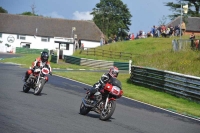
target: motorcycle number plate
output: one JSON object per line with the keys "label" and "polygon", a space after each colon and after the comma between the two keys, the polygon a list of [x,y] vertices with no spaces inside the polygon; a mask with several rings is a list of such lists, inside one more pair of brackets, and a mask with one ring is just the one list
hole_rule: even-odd
{"label": "motorcycle number plate", "polygon": [[48,74],[49,72],[50,71],[46,68],[43,68],[42,71],[43,74]]}
{"label": "motorcycle number plate", "polygon": [[116,86],[113,86],[111,91],[113,95],[114,94],[115,95],[119,95],[120,93],[120,88]]}

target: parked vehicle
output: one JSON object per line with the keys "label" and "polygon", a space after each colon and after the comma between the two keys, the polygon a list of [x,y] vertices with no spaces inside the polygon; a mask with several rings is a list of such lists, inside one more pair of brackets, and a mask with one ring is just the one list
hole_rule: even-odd
{"label": "parked vehicle", "polygon": [[28,93],[30,89],[33,89],[34,91],[34,95],[39,95],[42,91],[45,84],[48,80],[48,77],[45,75],[50,74],[49,68],[48,68],[45,66],[41,67],[38,67],[33,70],[33,73],[32,73],[24,84],[23,87],[23,92],[27,93],[27,91]]}
{"label": "parked vehicle", "polygon": [[80,114],[85,115],[86,115],[91,111],[93,111],[99,114],[101,114],[100,115],[99,119],[105,121],[109,119],[110,119],[114,112],[116,107],[116,99],[120,98],[122,96],[123,92],[121,85],[121,83],[118,79],[114,78],[111,78],[109,82],[105,84],[105,86],[99,91],[98,91],[93,95],[89,97],[88,97],[90,89],[86,88],[83,88],[86,90],[86,94],[85,98],[82,99],[82,102],[80,106]]}

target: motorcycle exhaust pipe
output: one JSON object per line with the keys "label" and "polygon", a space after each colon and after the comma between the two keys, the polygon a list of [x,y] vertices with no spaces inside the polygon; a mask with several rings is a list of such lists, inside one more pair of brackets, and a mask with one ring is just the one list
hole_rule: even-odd
{"label": "motorcycle exhaust pipe", "polygon": [[83,104],[87,107],[95,107],[86,103],[84,97],[82,100]]}

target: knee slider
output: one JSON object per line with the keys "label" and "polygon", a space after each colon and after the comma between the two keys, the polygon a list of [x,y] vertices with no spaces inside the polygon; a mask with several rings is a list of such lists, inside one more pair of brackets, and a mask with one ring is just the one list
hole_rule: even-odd
{"label": "knee slider", "polygon": [[32,72],[32,70],[28,70],[27,73],[29,76]]}

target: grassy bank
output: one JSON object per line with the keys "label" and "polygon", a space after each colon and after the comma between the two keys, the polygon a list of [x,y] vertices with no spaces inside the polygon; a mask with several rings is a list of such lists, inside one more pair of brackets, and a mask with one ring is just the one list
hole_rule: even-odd
{"label": "grassy bank", "polygon": [[[198,71],[199,63],[199,51],[193,51],[189,48],[185,51],[178,52],[176,53],[172,51],[171,38],[146,38],[148,39],[143,39],[131,41],[121,42],[108,45],[101,47],[101,49],[107,49],[117,51],[121,51],[123,50],[129,52],[135,53],[133,60],[133,65],[145,66],[159,69],[172,71],[196,76],[200,76],[199,69]],[[118,77],[122,84],[124,92],[124,96],[147,103],[166,109],[172,110],[177,112],[183,114],[189,115],[195,117],[200,117],[200,104],[184,99],[176,97],[171,95],[146,88],[134,85],[129,82],[129,74],[120,73]],[[58,72],[52,72],[55,74],[70,78],[76,80],[92,85],[93,83],[97,82],[102,74],[97,72],[74,71]],[[24,55],[19,58],[13,58],[1,60],[1,62],[12,62],[21,64],[25,64],[22,66],[28,68],[32,62],[38,55]],[[86,67],[69,64],[64,63],[60,64],[51,63],[52,68],[60,68],[67,69],[65,68],[80,69],[91,69],[88,67]],[[111,59],[100,57],[86,56],[88,57],[86,58],[109,60],[115,60],[120,61],[116,59]],[[79,54],[78,50],[74,55],[80,57],[86,57],[85,55]]]}
{"label": "grassy bank", "polygon": [[[133,54],[132,62],[133,60],[133,65],[140,66],[156,68],[161,70],[165,70],[172,71],[180,73],[185,74],[196,76],[200,76],[200,71],[198,71],[198,69],[200,62],[200,51],[192,50],[190,48],[190,44],[188,44],[186,49],[182,51],[176,52],[175,53],[172,49],[172,39],[179,39],[178,37],[176,38],[154,38],[140,39],[132,41],[128,41],[120,42],[115,43],[101,47],[98,48],[100,49],[116,51],[121,51],[131,53]],[[106,60],[123,61],[127,62],[129,60],[121,60],[113,58],[113,59],[97,56],[88,56],[83,54],[79,54],[78,50],[74,55],[78,57],[95,59]],[[184,36],[185,39],[189,38],[188,36]]]}

